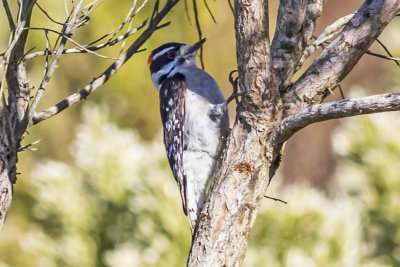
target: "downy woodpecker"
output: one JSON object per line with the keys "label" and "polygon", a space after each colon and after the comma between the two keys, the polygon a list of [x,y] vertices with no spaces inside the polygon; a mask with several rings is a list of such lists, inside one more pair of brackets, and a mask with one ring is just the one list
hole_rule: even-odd
{"label": "downy woodpecker", "polygon": [[180,189],[184,213],[188,216],[192,232],[193,234],[205,200],[207,186],[211,178],[215,175],[216,167],[224,142],[225,138],[229,131],[229,118],[224,97],[214,79],[207,73],[196,66],[196,55],[198,50],[206,40],[204,39],[190,46],[180,43],[167,43],[154,50],[149,57],[148,61],[150,68],[152,81],[159,92],[160,104],[160,109],[163,126],[164,142],[171,169]]}

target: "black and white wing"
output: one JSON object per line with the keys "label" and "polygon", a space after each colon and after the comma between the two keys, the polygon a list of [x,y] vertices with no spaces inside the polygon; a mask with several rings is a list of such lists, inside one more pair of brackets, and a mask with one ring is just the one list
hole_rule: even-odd
{"label": "black and white wing", "polygon": [[187,215],[187,205],[186,192],[187,184],[186,177],[183,168],[183,151],[184,143],[183,139],[184,133],[185,107],[185,97],[186,86],[185,77],[181,74],[178,73],[171,78],[166,79],[161,88],[159,93],[160,101],[160,110],[163,126],[164,143],[166,148],[168,160],[174,176],[178,184],[180,191],[184,213]]}

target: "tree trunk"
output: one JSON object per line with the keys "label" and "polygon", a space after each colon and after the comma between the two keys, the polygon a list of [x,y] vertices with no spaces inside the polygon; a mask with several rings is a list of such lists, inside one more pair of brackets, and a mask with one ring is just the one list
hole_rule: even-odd
{"label": "tree trunk", "polygon": [[240,79],[239,83],[241,90],[246,92],[238,109],[237,119],[227,143],[227,150],[224,157],[220,176],[216,181],[210,191],[212,196],[203,209],[198,229],[194,237],[194,241],[188,262],[188,266],[238,266],[242,260],[247,246],[247,239],[256,217],[260,202],[264,195],[268,184],[270,167],[278,156],[278,150],[272,145],[270,135],[275,123],[281,116],[281,104],[276,81],[271,62],[268,29],[268,1],[258,0],[254,1],[235,1],[235,24],[237,44],[238,71]]}
{"label": "tree trunk", "polygon": [[0,232],[4,223],[7,212],[11,204],[13,193],[13,185],[16,181],[16,174],[17,152],[17,145],[12,135],[11,124],[8,118],[6,108],[0,115],[0,182]]}

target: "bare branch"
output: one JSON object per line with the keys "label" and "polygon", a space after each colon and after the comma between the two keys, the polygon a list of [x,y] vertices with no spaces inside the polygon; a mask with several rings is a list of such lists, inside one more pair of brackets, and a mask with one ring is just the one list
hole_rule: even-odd
{"label": "bare branch", "polygon": [[354,13],[353,13],[338,19],[333,23],[327,27],[325,29],[321,35],[310,45],[305,49],[296,69],[296,70],[300,69],[304,62],[312,53],[316,51],[318,47],[328,40],[334,37],[339,33],[338,31],[343,25],[347,24],[354,15]]}
{"label": "bare branch", "polygon": [[64,24],[57,21],[52,18],[40,5],[36,2],[36,5],[42,13],[44,13],[47,18],[54,23],[56,23],[56,24],[64,26]]}
{"label": "bare branch", "polygon": [[80,0],[71,15],[67,20],[65,24],[66,25],[63,30],[62,34],[62,38],[58,48],[51,63],[44,76],[40,85],[39,86],[31,106],[29,113],[28,122],[31,121],[35,113],[38,104],[40,100],[44,93],[44,91],[51,78],[56,67],[59,59],[62,54],[62,52],[68,39],[65,37],[70,34],[73,29],[76,18],[80,10],[83,0]]}
{"label": "bare branch", "polygon": [[66,0],[64,0],[64,5],[67,18],[68,16],[69,18],[70,13],[69,15],[68,6]]}
{"label": "bare branch", "polygon": [[3,4],[8,20],[11,31],[14,31],[15,30],[15,26],[9,6],[7,0],[3,0]]}
{"label": "bare branch", "polygon": [[157,29],[158,25],[165,16],[175,5],[179,0],[167,0],[162,10],[158,12],[154,17],[149,23],[146,29],[138,38],[127,50],[124,54],[121,54],[119,58],[99,76],[95,78],[92,82],[87,85],[77,93],[71,95],[57,104],[39,113],[35,113],[30,122],[32,124],[36,124],[53,116],[59,113],[69,107],[79,102],[84,99],[88,96],[100,86],[106,82],[121,68],[123,64],[131,58],[133,54],[137,53],[139,48],[147,41],[156,29]]}
{"label": "bare branch", "polygon": [[[133,18],[144,6],[148,0],[146,0],[135,10],[136,5],[137,1],[134,1],[126,17],[122,23],[117,27],[115,29],[92,42],[86,45],[82,45],[77,47],[63,50],[61,54],[80,53],[91,53],[88,51],[94,51],[102,49],[106,47],[114,46],[116,44],[122,41],[124,41],[146,25],[146,20],[132,30],[128,29],[125,34],[121,35],[114,39],[116,35],[123,27],[127,22],[131,22]],[[46,55],[46,51],[39,51],[27,55],[24,59],[25,61],[38,56],[42,56]],[[112,35],[107,42],[99,45],[93,46],[93,44],[97,43],[111,35]],[[95,4],[98,0],[93,2],[85,7],[83,9],[91,6]],[[100,1],[96,6],[96,7],[103,2],[104,1]],[[55,52],[51,50],[51,54],[55,54]],[[92,12],[94,8],[90,10]],[[55,32],[57,31],[49,30]]]}
{"label": "bare branch", "polygon": [[295,0],[291,1],[280,1],[275,34],[271,46],[271,54],[276,72],[278,77],[279,91],[283,92],[290,83],[299,61],[306,46],[308,41],[311,39],[314,29],[316,20],[320,16],[325,0],[306,0],[304,1]]}
{"label": "bare branch", "polygon": [[49,58],[49,51],[50,41],[48,36],[48,32],[46,29],[45,33],[46,41],[46,51],[45,49],[46,55],[45,61],[44,76],[47,72],[48,74]]}
{"label": "bare branch", "polygon": [[[387,47],[378,39],[376,40],[379,44],[385,51],[389,56],[391,58],[393,58],[393,56]],[[396,65],[400,67],[400,63],[397,61],[400,61],[400,58],[399,60],[395,60],[393,61],[397,64]]]}
{"label": "bare branch", "polygon": [[[117,60],[117,58],[114,58],[102,55],[91,50],[83,45],[80,44],[74,40],[63,33],[51,29],[45,28],[29,28],[29,30],[42,30],[46,32],[50,32],[55,33],[61,36],[71,42],[77,46],[77,48],[73,48],[79,51],[81,53],[88,53],[92,54],[101,58]],[[41,51],[40,53],[42,53],[47,56],[48,55],[56,54],[56,51],[49,52],[47,48],[45,51]],[[34,54],[32,53],[24,57],[25,62],[26,60],[26,59],[28,56]],[[65,51],[67,50],[63,50],[63,52]]]}
{"label": "bare branch", "polygon": [[[16,26],[15,25],[15,30],[12,36],[12,41],[6,51],[3,59],[8,61],[5,67],[7,84],[8,86],[8,100],[10,108],[10,118],[15,119],[15,117],[19,123],[23,120],[29,99],[30,91],[25,69],[21,61],[24,55],[24,50],[28,32],[24,28],[29,27],[33,5],[35,4],[36,0],[28,0],[19,2],[19,8]],[[23,135],[19,131],[16,135],[17,136]]]}
{"label": "bare branch", "polygon": [[[203,39],[202,34],[201,26],[200,24],[198,12],[197,7],[197,2],[196,0],[192,0],[193,4],[193,8],[195,20],[196,26],[197,31],[199,40]],[[200,53],[199,58],[200,56],[200,61],[202,69],[205,69],[203,58],[203,47],[200,48]]]}
{"label": "bare branch", "polygon": [[232,13],[233,16],[234,14],[234,9],[230,0],[227,0],[229,6]]}
{"label": "bare branch", "polygon": [[[90,3],[82,8],[82,10],[87,9],[89,10],[84,12],[83,12],[86,16],[90,14],[92,12],[99,6],[103,3],[104,0],[95,0],[91,3]],[[136,0],[135,1],[136,3]]]}
{"label": "bare branch", "polygon": [[109,39],[107,43],[111,41],[117,34],[125,25],[127,23],[131,21],[135,15],[136,14],[142,9],[147,2],[147,0],[142,3],[142,5],[137,9],[139,10],[135,11],[136,5],[136,1],[134,1],[126,17],[122,23],[116,28],[109,33],[97,40],[91,43],[90,45],[96,43],[106,37],[112,35],[110,39]]}
{"label": "bare branch", "polygon": [[[134,34],[139,30],[143,28],[147,23],[147,19],[140,24],[138,26],[122,35],[121,35],[114,39],[109,41],[106,43],[95,46],[81,45],[81,48],[79,47],[64,49],[62,53],[64,54],[79,53],[86,53],[89,51],[94,51],[102,49],[106,47],[110,47],[115,45],[120,42],[126,39]],[[46,51],[39,51],[37,52],[31,53],[25,56],[24,59],[25,61],[38,56],[42,56],[46,55]],[[55,54],[55,51],[49,51],[50,54]],[[51,30],[51,31],[56,32],[56,31]]]}
{"label": "bare branch", "polygon": [[291,110],[289,113],[309,105],[321,102],[325,96],[325,91],[333,89],[351,70],[389,22],[392,20],[400,6],[400,1],[394,1],[377,0],[375,1],[365,1],[353,18],[346,25],[335,39],[313,63],[308,69],[294,84],[285,95],[284,101],[286,110]]}
{"label": "bare branch", "polygon": [[393,61],[399,66],[400,66],[399,64],[400,58],[393,57],[389,56],[385,56],[377,53],[372,52],[368,50],[366,53],[366,54],[377,57]]}
{"label": "bare branch", "polygon": [[274,135],[277,142],[282,143],[289,139],[293,134],[305,127],[313,123],[329,120],[353,116],[383,112],[400,110],[400,93],[385,93],[387,94],[374,95],[365,97],[348,99],[331,102],[322,104],[318,104],[303,108],[300,111],[290,115],[283,120],[275,130]]}
{"label": "bare branch", "polygon": [[214,23],[216,24],[216,21],[214,16],[211,10],[208,5],[207,0],[203,0],[204,4],[206,8]]}
{"label": "bare branch", "polygon": [[184,0],[184,4],[186,16],[190,25],[192,25],[191,22],[190,16],[188,8],[188,0]]}

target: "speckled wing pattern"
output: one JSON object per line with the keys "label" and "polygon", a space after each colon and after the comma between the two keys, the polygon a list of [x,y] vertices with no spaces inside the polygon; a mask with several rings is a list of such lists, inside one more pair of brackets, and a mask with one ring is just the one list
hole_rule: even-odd
{"label": "speckled wing pattern", "polygon": [[166,79],[161,88],[159,93],[160,99],[160,110],[163,126],[163,135],[168,159],[174,176],[178,184],[180,191],[184,213],[187,215],[186,183],[186,177],[183,168],[183,151],[184,143],[183,139],[184,133],[185,103],[185,97],[186,86],[185,77],[181,74],[177,73],[172,77]]}

